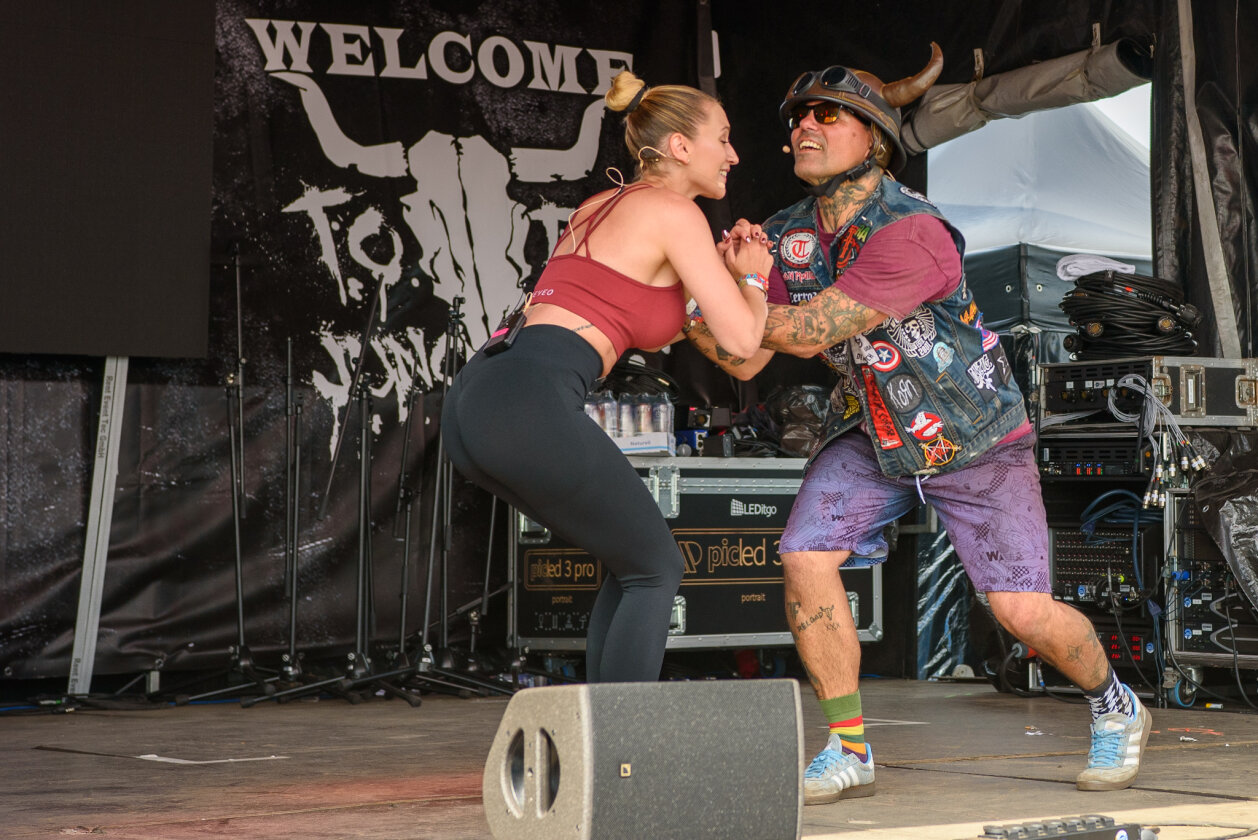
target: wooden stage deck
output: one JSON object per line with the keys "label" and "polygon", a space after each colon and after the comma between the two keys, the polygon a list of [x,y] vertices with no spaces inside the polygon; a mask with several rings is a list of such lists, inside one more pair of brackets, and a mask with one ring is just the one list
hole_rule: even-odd
{"label": "wooden stage deck", "polygon": [[[486,840],[490,835],[479,796],[485,756],[509,698],[427,695],[419,708],[383,698],[357,704],[326,698],[243,707],[234,702],[124,710],[85,709],[59,714],[6,715],[0,722],[0,836],[12,840],[83,835],[121,840],[186,840],[210,838],[270,838],[274,840]],[[1088,751],[1086,708],[1049,697],[1023,698],[997,692],[985,683],[869,680],[861,687],[877,765],[878,795],[804,810],[804,836],[965,840],[982,834],[982,826],[1095,813],[1160,829],[1161,840],[1237,837],[1245,827],[1258,831],[1258,714],[1224,709],[1153,709],[1154,727],[1141,775],[1131,790],[1101,793],[1079,792],[1072,782]],[[825,725],[809,688],[803,687],[805,736],[810,756],[824,740]]]}

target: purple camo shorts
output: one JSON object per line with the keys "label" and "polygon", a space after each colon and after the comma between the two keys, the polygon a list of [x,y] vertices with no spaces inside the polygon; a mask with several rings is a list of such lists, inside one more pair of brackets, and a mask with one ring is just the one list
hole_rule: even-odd
{"label": "purple camo shorts", "polygon": [[[977,591],[1050,591],[1046,519],[1034,453],[1034,434],[1029,433],[1000,444],[962,469],[922,478],[920,492],[935,509],[960,560]],[[882,529],[919,504],[919,484],[914,476],[889,478],[880,472],[869,437],[856,430],[831,442],[810,465],[780,542],[779,553],[810,551],[852,551],[846,566],[870,566],[886,560],[887,548]]]}

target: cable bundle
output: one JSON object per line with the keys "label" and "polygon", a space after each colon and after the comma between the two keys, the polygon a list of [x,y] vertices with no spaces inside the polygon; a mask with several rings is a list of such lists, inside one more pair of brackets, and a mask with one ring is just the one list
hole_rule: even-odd
{"label": "cable bundle", "polygon": [[1066,337],[1063,344],[1076,360],[1105,359],[1147,355],[1194,355],[1197,345],[1190,330],[1200,324],[1201,314],[1195,306],[1184,303],[1182,291],[1173,284],[1157,278],[1108,270],[1081,276],[1059,305],[1078,332]]}
{"label": "cable bundle", "polygon": [[[1165,508],[1167,498],[1166,487],[1176,483],[1177,474],[1187,478],[1191,471],[1202,471],[1208,465],[1194,447],[1170,410],[1162,401],[1143,377],[1136,374],[1128,374],[1118,379],[1110,390],[1108,398],[1108,409],[1117,420],[1136,424],[1139,436],[1148,441],[1155,455],[1155,464],[1143,498],[1143,507]],[[1124,391],[1139,393],[1143,397],[1139,413],[1129,413],[1118,407],[1118,396]]]}
{"label": "cable bundle", "polygon": [[1109,491],[1096,498],[1081,514],[1081,531],[1085,534],[1086,542],[1091,545],[1122,541],[1116,537],[1097,536],[1096,532],[1099,525],[1130,526],[1130,554],[1135,585],[1135,591],[1123,591],[1121,570],[1116,580],[1114,569],[1107,563],[1105,578],[1111,614],[1121,637],[1128,638],[1122,623],[1122,613],[1144,606],[1154,626],[1152,637],[1155,667],[1152,681],[1146,674],[1125,644],[1124,649],[1130,664],[1153,691],[1158,692],[1157,678],[1163,671],[1162,631],[1160,625],[1163,609],[1153,598],[1162,581],[1157,577],[1146,582],[1144,575],[1145,558],[1141,557],[1139,535],[1141,526],[1162,525],[1163,515],[1160,511],[1148,511],[1147,493],[1145,502],[1129,490],[1119,489]]}

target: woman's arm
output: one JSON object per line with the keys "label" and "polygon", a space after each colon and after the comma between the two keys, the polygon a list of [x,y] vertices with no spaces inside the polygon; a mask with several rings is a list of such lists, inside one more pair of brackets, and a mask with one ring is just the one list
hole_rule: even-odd
{"label": "woman's arm", "polygon": [[751,284],[740,285],[736,280],[747,274],[756,274],[766,278],[772,264],[772,258],[758,228],[744,227],[735,229],[740,233],[746,228],[746,236],[728,244],[719,251],[711,245],[711,235],[706,218],[693,201],[669,202],[669,210],[660,220],[665,256],[687,291],[700,307],[707,327],[716,341],[732,354],[748,358],[757,352],[762,337],[767,308],[765,292]]}
{"label": "woman's arm", "polygon": [[775,351],[768,349],[759,349],[748,358],[739,357],[725,349],[717,340],[705,322],[701,320],[691,320],[683,330],[687,339],[707,358],[719,367],[737,379],[745,381],[749,380],[762,370],[773,356]]}

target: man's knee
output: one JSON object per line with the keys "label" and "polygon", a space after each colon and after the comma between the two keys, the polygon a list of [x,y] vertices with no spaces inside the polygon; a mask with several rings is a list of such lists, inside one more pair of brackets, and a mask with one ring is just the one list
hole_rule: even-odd
{"label": "man's knee", "polygon": [[1038,636],[1048,630],[1056,603],[1049,594],[1038,592],[988,592],[987,597],[993,613],[1000,625],[1018,638],[1024,640]]}
{"label": "man's knee", "polygon": [[783,576],[788,579],[796,577],[802,572],[807,570],[810,566],[809,556],[813,553],[807,552],[788,552],[780,555],[782,563]]}
{"label": "man's knee", "polygon": [[784,577],[789,580],[821,575],[838,577],[840,567],[851,554],[847,551],[804,551],[800,552],[789,552],[781,554]]}

